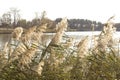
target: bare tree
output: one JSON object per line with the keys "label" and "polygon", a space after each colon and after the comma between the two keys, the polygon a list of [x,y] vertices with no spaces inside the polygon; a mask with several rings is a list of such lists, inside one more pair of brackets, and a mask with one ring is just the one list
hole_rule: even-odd
{"label": "bare tree", "polygon": [[20,10],[16,8],[10,8],[10,10],[13,16],[13,25],[16,26],[18,21],[20,20],[20,13],[19,15]]}
{"label": "bare tree", "polygon": [[47,13],[45,12],[47,11],[43,11],[41,14],[41,20],[45,18]]}
{"label": "bare tree", "polygon": [[9,27],[11,24],[11,16],[10,12],[6,12],[8,13],[4,13],[2,16],[1,21],[2,26],[7,27]]}
{"label": "bare tree", "polygon": [[7,24],[11,24],[11,15],[8,11],[6,14],[5,12],[2,16],[2,22]]}
{"label": "bare tree", "polygon": [[37,12],[35,12],[35,19],[39,19],[39,13]]}

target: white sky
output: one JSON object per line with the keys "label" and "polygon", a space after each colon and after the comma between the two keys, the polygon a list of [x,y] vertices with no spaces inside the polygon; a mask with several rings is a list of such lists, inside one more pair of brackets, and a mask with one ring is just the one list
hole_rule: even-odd
{"label": "white sky", "polygon": [[0,0],[0,16],[4,13],[8,11],[11,7],[15,7],[19,9],[20,9],[20,11],[21,17],[29,20],[30,18],[30,20],[35,17],[35,12],[36,12],[40,13],[45,10],[47,13],[47,17],[51,19],[55,19],[59,17],[75,18],[84,19],[94,20],[102,22],[106,22],[106,20],[110,17],[114,15],[116,15],[115,20],[115,22],[120,22],[120,8],[119,10],[120,6],[120,0]]}

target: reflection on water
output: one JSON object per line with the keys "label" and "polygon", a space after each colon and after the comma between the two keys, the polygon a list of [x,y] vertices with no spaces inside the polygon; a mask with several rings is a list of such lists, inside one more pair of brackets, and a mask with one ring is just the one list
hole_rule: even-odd
{"label": "reflection on water", "polygon": [[10,34],[0,34],[0,50],[4,45],[4,44],[10,40]]}
{"label": "reflection on water", "polygon": [[[80,41],[81,37],[89,35],[87,36],[98,35],[101,33],[99,31],[91,32],[86,32],[82,31],[84,32],[66,32],[65,35],[68,35],[66,36],[74,38],[75,41]],[[0,50],[4,45],[4,44],[10,40],[10,34],[0,34]],[[42,41],[43,44],[48,44],[51,40],[53,37],[55,33],[44,33],[43,37],[42,38],[43,43]],[[115,33],[114,37],[120,38],[120,34],[119,36],[120,32],[116,32],[118,33]]]}

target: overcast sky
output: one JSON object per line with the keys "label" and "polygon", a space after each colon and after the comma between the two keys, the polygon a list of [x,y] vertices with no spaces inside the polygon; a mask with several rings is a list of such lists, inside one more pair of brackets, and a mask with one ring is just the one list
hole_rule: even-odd
{"label": "overcast sky", "polygon": [[35,12],[41,13],[42,11],[46,11],[47,13],[47,17],[54,20],[55,19],[61,17],[74,18],[85,19],[94,20],[102,22],[106,22],[106,20],[110,17],[114,15],[116,15],[115,20],[115,22],[120,22],[120,0],[0,0],[0,16],[4,13],[8,11],[11,7],[15,7],[19,9],[20,9],[20,13],[22,18],[29,19],[27,20],[34,18],[35,16]]}

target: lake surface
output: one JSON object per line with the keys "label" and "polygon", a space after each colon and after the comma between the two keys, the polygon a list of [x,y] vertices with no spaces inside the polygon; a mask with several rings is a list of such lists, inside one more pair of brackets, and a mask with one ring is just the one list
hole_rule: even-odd
{"label": "lake surface", "polygon": [[[72,37],[75,39],[73,40],[79,41],[80,41],[80,40],[83,36],[87,36],[98,35],[100,34],[100,31],[88,32],[90,31],[85,32],[87,31],[84,31],[80,32],[66,32],[65,35],[69,36],[67,37]],[[10,38],[11,34],[0,34],[0,50],[4,45],[4,44],[10,40]],[[53,37],[55,33],[44,33],[43,42],[45,44],[49,43]],[[116,32],[114,36],[114,37],[119,39],[120,37],[120,32]]]}

